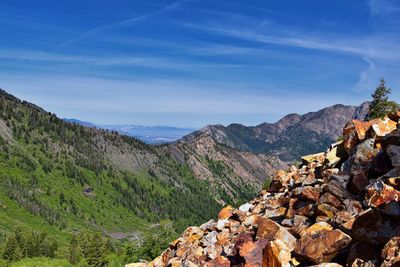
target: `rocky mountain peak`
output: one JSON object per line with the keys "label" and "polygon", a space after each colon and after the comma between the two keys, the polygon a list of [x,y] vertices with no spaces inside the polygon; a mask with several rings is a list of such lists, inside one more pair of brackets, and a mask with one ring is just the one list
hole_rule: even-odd
{"label": "rocky mountain peak", "polygon": [[183,141],[190,142],[197,135],[204,133],[210,136],[217,142],[236,149],[253,152],[254,153],[272,154],[287,162],[291,162],[302,155],[319,151],[333,142],[339,137],[346,122],[352,119],[364,119],[368,110],[369,102],[365,102],[359,106],[348,106],[339,104],[328,107],[315,112],[311,112],[301,115],[295,113],[286,115],[275,123],[263,123],[256,126],[249,127],[239,124],[232,124],[226,127],[219,125],[210,125],[183,138]]}
{"label": "rocky mountain peak", "polygon": [[237,208],[227,206],[221,210],[217,220],[211,220],[198,227],[188,227],[181,237],[171,243],[167,249],[151,263],[139,263],[131,266],[260,266],[268,267],[283,266],[398,266],[400,262],[400,133],[400,112],[384,118],[365,122],[353,119],[346,124],[342,133],[345,140],[334,144],[325,152],[304,156],[300,166],[277,171],[269,189],[260,192],[259,196]]}

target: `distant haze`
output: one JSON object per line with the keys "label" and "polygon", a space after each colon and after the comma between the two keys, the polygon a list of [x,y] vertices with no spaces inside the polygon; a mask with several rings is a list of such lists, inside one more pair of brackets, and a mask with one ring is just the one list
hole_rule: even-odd
{"label": "distant haze", "polygon": [[126,125],[103,125],[102,127],[112,130],[116,130],[121,134],[126,134],[126,135],[135,137],[145,142],[150,144],[154,144],[167,143],[175,141],[192,132],[196,130],[192,128],[182,128],[166,126],[148,126]]}
{"label": "distant haze", "polygon": [[121,134],[123,134],[137,138],[149,144],[154,144],[169,143],[177,140],[182,138],[182,137],[191,133],[198,129],[192,128],[182,128],[170,126],[153,126],[131,125],[97,125],[90,122],[82,121],[78,119],[70,118],[68,119],[66,118],[63,120],[73,123],[79,124],[86,127],[94,127],[117,131]]}

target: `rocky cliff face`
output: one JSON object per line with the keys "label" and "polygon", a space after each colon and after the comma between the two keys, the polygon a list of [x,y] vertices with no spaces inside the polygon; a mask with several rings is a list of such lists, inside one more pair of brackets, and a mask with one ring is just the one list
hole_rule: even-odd
{"label": "rocky cliff face", "polygon": [[249,151],[257,153],[272,154],[279,156],[282,160],[290,162],[305,154],[314,153],[323,149],[333,142],[339,137],[346,122],[352,119],[364,119],[370,103],[366,102],[357,107],[353,106],[335,105],[316,112],[311,112],[303,115],[295,114],[290,114],[284,117],[276,123],[265,123],[252,127],[248,127],[238,124],[232,124],[226,127],[219,125],[214,125],[208,126],[183,138],[184,141],[190,142],[197,136],[201,134],[206,134],[212,137],[215,141],[240,150]]}
{"label": "rocky cliff face", "polygon": [[195,175],[199,179],[208,181],[214,191],[216,197],[222,204],[243,202],[254,197],[260,190],[263,183],[267,180],[271,180],[276,169],[287,168],[287,164],[283,162],[275,156],[271,156],[241,151],[220,144],[207,133],[203,133],[192,138],[190,142],[179,142],[168,146],[171,153],[178,161],[186,163]]}
{"label": "rocky cliff face", "polygon": [[302,157],[303,163],[299,168],[294,167],[276,172],[274,179],[268,191],[261,191],[258,197],[236,209],[228,206],[221,210],[216,221],[212,220],[198,227],[188,227],[181,237],[171,243],[168,249],[152,262],[148,264],[142,263],[132,266],[269,266],[400,266],[400,133],[400,112],[389,117],[366,122],[352,120],[346,124],[343,132],[344,140],[331,146],[327,152]]}

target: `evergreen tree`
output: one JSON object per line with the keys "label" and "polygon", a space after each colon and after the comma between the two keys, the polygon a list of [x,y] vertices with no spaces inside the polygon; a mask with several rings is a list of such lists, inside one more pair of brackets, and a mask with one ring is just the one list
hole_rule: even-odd
{"label": "evergreen tree", "polygon": [[71,240],[69,250],[69,254],[68,259],[71,264],[76,265],[80,260],[81,255],[80,253],[78,240],[76,236],[73,236]]}
{"label": "evergreen tree", "polygon": [[368,119],[382,118],[389,113],[397,111],[398,107],[398,105],[394,102],[389,100],[388,96],[391,92],[391,88],[386,87],[385,82],[386,81],[382,78],[379,85],[375,90],[373,94],[371,95],[373,99],[370,105],[368,113]]}
{"label": "evergreen tree", "polygon": [[110,239],[107,239],[104,243],[104,250],[106,254],[115,253],[116,251],[114,244],[112,243]]}
{"label": "evergreen tree", "polygon": [[12,261],[15,259],[15,253],[17,249],[18,245],[14,235],[10,235],[6,240],[5,246],[4,248],[3,257],[5,260]]}
{"label": "evergreen tree", "polygon": [[88,254],[86,258],[86,259],[90,266],[100,267],[106,265],[105,254],[103,243],[103,241],[99,234],[95,234],[91,239],[90,241]]}

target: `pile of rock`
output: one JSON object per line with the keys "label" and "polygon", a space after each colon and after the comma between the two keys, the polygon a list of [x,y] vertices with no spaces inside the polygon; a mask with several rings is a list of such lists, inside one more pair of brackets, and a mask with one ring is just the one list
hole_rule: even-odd
{"label": "pile of rock", "polygon": [[168,249],[152,262],[143,266],[265,266],[269,267],[282,266],[400,266],[400,140],[399,113],[387,117],[367,122],[353,120],[345,126],[342,141],[331,146],[327,152],[303,157],[303,163],[299,168],[293,167],[285,171],[277,171],[269,190],[261,192],[258,197],[236,209],[229,206],[221,210],[217,221],[212,220],[198,227],[188,227],[181,237],[171,243]]}

